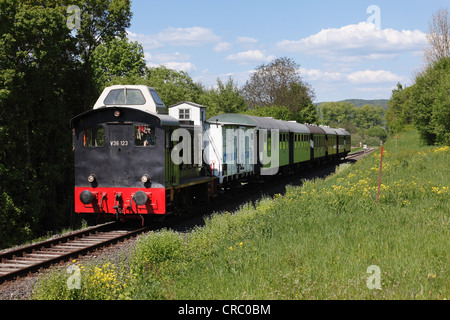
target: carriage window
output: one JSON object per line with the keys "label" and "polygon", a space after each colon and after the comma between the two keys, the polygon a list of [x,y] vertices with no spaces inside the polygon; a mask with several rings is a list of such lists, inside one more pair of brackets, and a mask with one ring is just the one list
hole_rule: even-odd
{"label": "carriage window", "polygon": [[111,90],[104,101],[104,105],[145,105],[146,101],[140,89],[114,89],[116,90]]}
{"label": "carriage window", "polygon": [[152,147],[156,146],[155,145],[156,139],[155,130],[154,126],[147,126],[143,125],[141,126],[135,126],[135,146]]}
{"label": "carriage window", "polygon": [[84,128],[83,135],[83,146],[86,147],[103,147],[104,143],[104,128],[101,126],[94,126],[96,127],[92,127]]}

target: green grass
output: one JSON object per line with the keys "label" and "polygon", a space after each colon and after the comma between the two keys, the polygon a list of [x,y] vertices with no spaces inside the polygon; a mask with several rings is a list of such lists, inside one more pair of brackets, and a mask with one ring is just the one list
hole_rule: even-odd
{"label": "green grass", "polygon": [[[127,267],[119,268],[114,284],[119,293],[108,297],[116,299],[130,298],[135,299],[448,299],[450,295],[449,254],[450,250],[449,221],[449,173],[450,147],[421,147],[417,133],[409,132],[400,137],[397,144],[393,141],[385,144],[380,203],[376,204],[379,168],[379,150],[354,165],[343,164],[335,174],[324,180],[306,181],[302,187],[288,187],[286,194],[262,199],[257,203],[244,205],[235,213],[218,213],[207,219],[205,226],[184,234],[166,230],[141,237]],[[59,298],[48,293],[65,291],[54,287],[64,287],[67,276],[61,274],[43,277],[36,288],[35,298]],[[82,289],[75,295],[73,290],[67,293],[66,299],[102,299],[106,296],[92,284],[93,271],[82,271]],[[367,268],[373,265],[380,267],[381,289],[369,289]],[[96,297],[88,292],[99,292]]]}

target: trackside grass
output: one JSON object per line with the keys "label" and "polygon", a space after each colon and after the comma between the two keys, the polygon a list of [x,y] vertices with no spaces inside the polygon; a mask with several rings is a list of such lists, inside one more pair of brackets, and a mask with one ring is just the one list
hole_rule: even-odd
{"label": "trackside grass", "polygon": [[[34,298],[41,299],[448,299],[450,295],[450,247],[449,216],[450,147],[421,147],[417,132],[407,132],[396,141],[387,141],[384,154],[380,204],[376,205],[379,168],[379,150],[353,165],[343,165],[331,176],[325,180],[305,181],[302,187],[288,187],[285,195],[277,195],[273,198],[264,198],[254,204],[249,203],[233,214],[227,212],[215,214],[207,219],[205,226],[184,234],[165,230],[141,238],[125,266],[80,264],[81,289],[68,290],[66,270],[42,277],[35,288]],[[380,289],[374,287],[376,273],[367,269],[374,265],[379,269]]]}

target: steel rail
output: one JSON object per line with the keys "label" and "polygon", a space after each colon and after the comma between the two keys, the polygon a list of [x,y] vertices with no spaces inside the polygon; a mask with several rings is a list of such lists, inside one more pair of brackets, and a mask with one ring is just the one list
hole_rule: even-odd
{"label": "steel rail", "polygon": [[374,151],[376,149],[372,148],[371,148],[364,150],[360,151],[350,154],[345,157],[345,160],[349,159],[354,158],[363,154],[368,154]]}
{"label": "steel rail", "polygon": [[130,230],[121,230],[101,231],[107,227],[115,223],[113,222],[102,225],[86,229],[67,235],[59,237],[23,247],[0,254],[0,284],[7,280],[11,280],[19,276],[26,275],[60,262],[70,260],[94,251],[100,248],[128,239],[148,230],[148,227],[142,227],[138,229]]}

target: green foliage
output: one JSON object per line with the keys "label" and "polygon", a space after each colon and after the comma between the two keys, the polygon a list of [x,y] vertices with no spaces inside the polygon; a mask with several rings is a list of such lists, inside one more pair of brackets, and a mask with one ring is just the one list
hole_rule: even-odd
{"label": "green foliage", "polygon": [[411,92],[411,87],[404,87],[398,82],[397,89],[393,89],[391,98],[388,103],[388,109],[386,113],[387,126],[388,126],[390,131],[394,134],[404,131],[407,125],[412,124],[412,111],[408,104],[410,100]]}
{"label": "green foliage", "polygon": [[0,242],[3,247],[7,247],[12,246],[22,241],[30,235],[31,231],[26,223],[24,224],[24,219],[22,210],[16,206],[10,196],[4,192],[0,196],[0,208],[2,208],[0,211],[0,226],[2,231],[0,234]]}
{"label": "green foliage", "polygon": [[345,102],[326,102],[321,104],[319,108],[321,115],[321,122],[325,125],[329,125],[333,122],[340,124],[349,121],[353,120],[354,117],[355,107],[349,103]]}
{"label": "green foliage", "polygon": [[356,107],[348,102],[326,102],[319,105],[319,112],[321,116],[321,123],[328,126],[336,128],[343,128],[350,132],[353,136],[352,140],[354,145],[360,142],[362,142],[372,146],[378,146],[381,141],[385,141],[387,137],[387,133],[383,126],[384,124],[384,109],[380,106],[375,106],[367,104],[359,107]]}
{"label": "green foliage", "polygon": [[375,137],[379,138],[380,141],[386,141],[388,135],[386,129],[380,126],[373,126],[375,127],[371,127],[367,130],[367,134],[371,137]]}
{"label": "green foliage", "polygon": [[384,111],[381,106],[365,105],[354,109],[354,121],[356,126],[364,129],[368,129],[374,126],[382,126],[384,123]]}
{"label": "green foliage", "polygon": [[[125,27],[129,26],[129,1],[121,0],[99,1],[92,0],[74,1],[2,0],[0,4],[0,67],[0,193],[1,197],[0,216],[2,230],[0,248],[28,240],[29,237],[44,234],[49,230],[55,230],[67,223],[73,204],[73,160],[71,134],[68,124],[72,116],[81,112],[87,96],[84,88],[90,88],[91,80],[84,71],[90,69],[88,63],[91,51],[105,41],[125,33]],[[67,26],[67,5],[79,5],[82,13],[81,28],[72,32]],[[12,236],[12,229],[17,230]]]}
{"label": "green foliage", "polygon": [[369,105],[380,106],[384,109],[387,109],[388,107],[388,99],[368,99],[370,100],[362,99],[347,99],[339,102],[347,102],[355,106],[356,107],[361,107],[364,105]]}
{"label": "green foliage", "polygon": [[446,58],[434,63],[423,72],[416,77],[414,87],[413,85],[411,96],[411,108],[415,125],[423,140],[430,144],[443,144],[450,145],[450,98],[450,58]]}
{"label": "green foliage", "polygon": [[[96,264],[90,263],[83,263],[72,260],[70,266],[47,274],[37,281],[34,287],[32,298],[38,300],[120,300],[128,300],[130,295],[129,289],[127,286],[127,282],[129,283],[131,276],[126,270],[109,262]],[[77,280],[72,278],[78,277],[80,287],[76,288],[75,284]],[[73,286],[69,287],[68,283]]]}
{"label": "green foliage", "polygon": [[275,119],[283,120],[287,121],[292,120],[291,115],[287,107],[281,106],[276,106],[264,107],[256,106],[255,108],[251,109],[249,109],[245,112],[243,113],[250,115],[262,117],[271,117]]}
{"label": "green foliage", "polygon": [[82,87],[83,107],[84,111],[89,110],[95,102],[98,97],[97,92],[96,80],[93,76],[92,72],[91,63],[92,56],[98,46],[112,41],[117,37],[122,38],[126,38],[126,29],[130,27],[130,23],[132,15],[131,10],[131,0],[78,0],[72,1],[66,0],[69,5],[77,5],[81,11],[81,15],[80,28],[76,29],[75,38],[78,51],[77,56],[82,59],[83,63],[80,73],[84,76]]}
{"label": "green foliage", "polygon": [[257,67],[255,72],[251,76],[242,89],[242,93],[246,101],[251,108],[258,106],[266,107],[279,106],[284,106],[289,110],[291,120],[295,120],[301,123],[307,122],[314,123],[317,119],[316,109],[312,102],[315,97],[314,92],[310,85],[302,81],[298,71],[300,66],[294,60],[285,57],[275,59],[267,65],[264,64]]}
{"label": "green foliage", "polygon": [[430,145],[435,144],[450,145],[450,98],[450,58],[443,58],[431,64],[422,72],[417,75],[414,85],[408,88],[403,88],[399,83],[396,90],[394,90],[389,104],[389,109],[387,114],[389,130],[395,133],[400,132],[410,124],[414,124],[423,141]]}
{"label": "green foliage", "polygon": [[200,94],[201,94],[201,89],[199,85],[195,83],[192,79],[186,72],[182,71],[179,72],[174,70],[168,69],[163,66],[152,68],[147,70],[147,81],[151,87],[155,87],[166,105],[167,106],[183,101],[188,101],[197,102]]}
{"label": "green foliage", "polygon": [[373,126],[379,126],[383,124],[384,120],[384,112],[382,108],[383,107],[370,105],[367,104],[360,107],[356,107],[348,102],[327,102],[320,105],[321,121],[324,125],[329,125],[332,123],[336,123],[339,125],[351,122],[357,127],[367,129]]}
{"label": "green foliage", "polygon": [[135,77],[139,77],[144,75],[146,67],[144,56],[143,47],[137,42],[131,42],[126,38],[122,39],[116,38],[108,42],[97,47],[93,53],[91,64],[93,80],[97,89],[96,96],[99,96],[104,88],[110,85],[113,78]]}
{"label": "green foliage", "polygon": [[203,93],[200,97],[200,103],[208,107],[207,110],[207,118],[220,114],[227,113],[241,113],[247,111],[247,106],[243,98],[237,85],[230,76],[225,84],[223,81],[218,78],[217,81],[217,88],[213,88],[208,90],[203,90]]}

